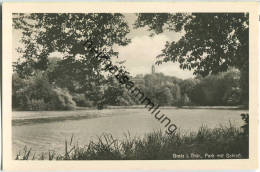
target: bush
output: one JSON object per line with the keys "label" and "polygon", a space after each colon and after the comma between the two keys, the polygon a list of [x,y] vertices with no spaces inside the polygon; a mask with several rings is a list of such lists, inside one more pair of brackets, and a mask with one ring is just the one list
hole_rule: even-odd
{"label": "bush", "polygon": [[74,94],[72,99],[73,99],[74,102],[75,100],[76,105],[82,107],[91,107],[93,106],[93,102],[88,100],[87,99],[84,94]]}
{"label": "bush", "polygon": [[51,99],[49,103],[48,101],[49,107],[48,105],[48,110],[74,110],[76,105],[76,104],[72,99],[72,97],[67,90],[59,88],[55,88],[54,90],[53,88],[53,95],[51,95]]}
{"label": "bush", "polygon": [[47,106],[43,99],[38,99],[40,100],[31,99],[33,100],[28,100],[27,105],[28,110],[36,111],[39,110],[46,110]]}
{"label": "bush", "polygon": [[72,97],[68,91],[64,89],[54,87],[48,82],[47,77],[40,73],[35,76],[27,79],[22,79],[14,75],[13,78],[12,102],[12,107],[21,110],[71,110],[75,108],[76,104],[72,99]]}
{"label": "bush", "polygon": [[245,114],[241,114],[242,120],[243,120],[245,124],[241,127],[243,129],[244,135],[247,135],[248,137],[249,133],[249,114],[247,113]]}

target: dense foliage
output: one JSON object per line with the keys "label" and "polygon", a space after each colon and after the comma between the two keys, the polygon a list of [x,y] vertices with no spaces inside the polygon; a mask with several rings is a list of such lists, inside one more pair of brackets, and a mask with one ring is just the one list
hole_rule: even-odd
{"label": "dense foliage", "polygon": [[[176,77],[166,76],[161,73],[138,75],[131,80],[135,82],[135,86],[141,89],[145,96],[151,99],[156,104],[163,106],[205,105],[214,106],[221,105],[241,105],[241,89],[239,84],[240,74],[238,70],[233,69],[226,72],[204,77],[197,77],[193,79],[189,79],[183,80]],[[33,76],[26,79],[21,78],[16,74],[13,75],[13,108],[24,110],[66,110],[73,109],[77,106],[86,107],[95,107],[99,105],[105,106],[108,105],[118,106],[137,105],[140,104],[113,76],[108,76],[106,81],[102,86],[98,95],[99,104],[95,104],[89,92],[70,90],[69,87],[61,87],[50,79],[49,78],[52,73],[50,69],[49,69],[44,72],[39,71]],[[67,85],[73,84],[74,81],[68,81]]]}
{"label": "dense foliage", "polygon": [[13,74],[12,103],[13,108],[24,110],[71,110],[75,108],[76,104],[72,99],[72,97],[68,91],[69,90],[59,88],[52,85],[48,82],[47,77],[43,75],[45,74],[39,72],[34,76],[27,79],[23,79],[18,77],[17,74]]}
{"label": "dense foliage", "polygon": [[[103,83],[105,82],[104,77],[102,73],[100,61],[95,58],[100,52],[106,52],[107,57],[117,57],[118,53],[113,50],[114,45],[126,46],[131,41],[126,36],[130,31],[124,16],[122,14],[114,13],[56,13],[34,13],[26,14],[20,13],[18,14],[13,14],[13,24],[14,28],[20,30],[22,33],[21,43],[25,46],[21,46],[17,51],[22,55],[14,65],[14,68],[19,77],[27,79],[31,76],[36,75],[37,71],[44,71],[49,69],[48,78],[50,82],[63,89],[67,89],[71,92],[82,93],[86,94],[93,101],[95,105],[99,104],[102,98],[98,96],[101,91]],[[60,60],[56,63],[55,68],[50,69],[51,64],[50,58],[49,58],[52,53],[57,53],[61,54]],[[85,45],[87,41],[91,42],[96,51],[88,47],[90,45]]]}
{"label": "dense foliage", "polygon": [[238,70],[233,69],[226,72],[220,73],[216,75],[210,75],[206,77],[197,77],[194,79],[190,79],[182,80],[175,77],[165,76],[160,73],[144,75],[143,82],[138,81],[137,85],[144,90],[144,93],[155,103],[166,106],[167,105],[181,106],[184,105],[207,105],[211,106],[226,105],[237,105],[241,104],[241,89],[239,84],[240,74]]}
{"label": "dense foliage", "polygon": [[[13,22],[14,28],[22,32],[21,42],[25,45],[17,50],[22,55],[14,64],[13,87],[13,108],[27,110],[60,110],[73,109],[77,106],[101,108],[105,105],[135,105],[140,104],[109,73],[104,74],[101,63],[95,57],[101,52],[106,52],[106,56],[110,58],[119,54],[113,50],[115,44],[122,46],[127,45],[130,41],[126,36],[130,31],[124,15],[115,13],[82,14],[72,13],[54,14],[50,13],[46,14],[42,13],[24,14],[13,14]],[[209,14],[197,13],[190,14],[182,13],[169,14],[165,13],[156,14],[140,13],[135,23],[136,27],[146,27],[157,34],[167,31],[182,32],[182,37],[176,42],[167,42],[158,59],[157,63],[168,62],[179,62],[182,69],[194,69],[195,78],[183,80],[172,76],[166,76],[160,73],[140,75],[131,78],[139,89],[156,104],[163,106],[204,105],[231,105],[248,104],[248,62],[249,58],[248,51],[248,14],[236,13],[213,13]],[[53,58],[49,57],[53,53],[61,53],[61,57]],[[86,41],[90,41],[94,50],[85,45]],[[122,64],[119,68],[124,68]]]}
{"label": "dense foliage", "polygon": [[138,18],[134,25],[138,28],[147,26],[150,31],[154,31],[155,34],[159,34],[165,31],[171,31],[183,33],[181,38],[179,40],[171,42],[166,42],[165,47],[160,55],[159,54],[157,64],[171,61],[180,63],[180,68],[189,70],[193,69],[195,74],[206,76],[210,74],[216,74],[220,72],[227,71],[229,67],[235,67],[239,69],[241,73],[241,78],[240,82],[244,104],[248,104],[249,88],[249,17],[249,13],[170,13],[139,13]]}

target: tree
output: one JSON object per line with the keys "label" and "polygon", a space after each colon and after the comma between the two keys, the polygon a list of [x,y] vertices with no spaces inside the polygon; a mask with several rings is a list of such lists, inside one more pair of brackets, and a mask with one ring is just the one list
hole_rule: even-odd
{"label": "tree", "polygon": [[123,95],[124,89],[116,80],[113,76],[111,76],[108,78],[108,82],[106,90],[105,88],[104,97],[104,103],[110,105],[120,105],[118,99],[119,101],[119,97],[121,97]]}
{"label": "tree", "polygon": [[12,107],[14,108],[18,108],[16,107],[22,106],[23,100],[19,97],[22,97],[18,94],[21,93],[20,89],[22,89],[26,87],[28,83],[24,80],[19,77],[15,72],[12,76]]}
{"label": "tree", "polygon": [[174,84],[170,87],[171,93],[173,97],[172,105],[178,105],[178,107],[181,103],[181,99],[182,97],[181,93],[181,89],[179,85],[180,84],[175,83],[177,84]]}
{"label": "tree", "polygon": [[55,87],[49,83],[47,77],[44,72],[40,71],[37,71],[34,76],[29,77],[26,79],[22,79],[18,77],[16,73],[13,74],[13,89],[12,91],[13,95],[12,104],[13,102],[13,107],[16,108],[23,110],[69,110],[74,109],[75,105],[75,103],[72,99],[72,97],[66,89],[62,89],[57,87]]}
{"label": "tree", "polygon": [[230,70],[226,72],[222,72],[216,75],[210,75],[206,77],[202,78],[199,79],[199,81],[191,91],[190,96],[191,99],[194,104],[203,105],[238,105],[239,103],[240,93],[240,89],[238,81],[240,77],[239,72],[239,71],[231,69],[232,70]]}
{"label": "tree", "polygon": [[165,86],[162,87],[164,88],[160,88],[159,90],[156,90],[156,95],[157,101],[158,101],[160,105],[171,105],[173,100],[173,97],[169,88]]}
{"label": "tree", "polygon": [[[57,62],[57,66],[53,72],[52,77],[52,81],[58,81],[62,83],[58,78],[62,78],[69,83],[59,84],[62,86],[72,84],[70,88],[71,89],[78,86],[77,91],[83,92],[87,91],[91,97],[97,101],[95,96],[91,93],[96,93],[100,91],[101,86],[104,81],[104,77],[102,73],[100,61],[95,58],[99,53],[105,52],[106,56],[110,57],[119,55],[113,49],[113,45],[115,44],[123,46],[128,44],[131,41],[125,37],[129,32],[129,28],[123,14],[113,13],[90,13],[86,14],[76,13],[34,13],[26,14],[21,13],[13,15],[13,27],[22,31],[22,36],[21,41],[25,47],[20,47],[18,50],[22,55],[14,65],[17,72],[21,77],[27,77],[34,74],[36,70],[43,70],[47,69],[49,62],[49,56],[51,53],[58,52],[62,54],[61,60]],[[85,43],[87,42],[91,43],[92,48],[89,47],[90,45]]]}
{"label": "tree", "polygon": [[140,13],[135,23],[135,28],[148,26],[148,29],[155,32],[155,34],[159,34],[165,31],[165,30],[179,32],[184,32],[183,36],[176,42],[166,42],[165,47],[160,55],[159,54],[157,64],[171,61],[180,63],[180,68],[185,69],[194,70],[194,74],[199,74],[203,76],[206,76],[210,74],[214,74],[228,70],[229,67],[237,67],[241,72],[241,83],[243,103],[248,104],[249,74],[249,13],[177,13],[173,14],[165,13]]}
{"label": "tree", "polygon": [[181,90],[181,94],[182,96],[186,94],[189,98],[191,93],[191,92],[193,88],[194,88],[198,81],[197,79],[188,79],[184,80],[179,84],[181,89],[179,90]]}

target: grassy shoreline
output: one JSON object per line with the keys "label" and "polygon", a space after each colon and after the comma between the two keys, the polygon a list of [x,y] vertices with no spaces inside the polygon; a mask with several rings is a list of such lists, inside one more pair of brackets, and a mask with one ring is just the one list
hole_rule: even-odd
{"label": "grassy shoreline", "polygon": [[191,132],[185,135],[178,132],[172,135],[168,135],[160,131],[155,131],[145,135],[143,138],[131,137],[129,133],[125,135],[125,138],[121,140],[116,139],[110,134],[104,134],[99,137],[97,141],[91,141],[88,145],[80,146],[74,141],[73,135],[70,140],[65,140],[64,147],[64,154],[59,154],[55,152],[46,152],[39,155],[33,154],[31,148],[30,150],[24,149],[23,153],[18,153],[15,160],[171,160],[176,159],[180,160],[189,159],[248,159],[248,132],[242,128],[236,128],[231,125],[227,127],[220,127],[212,129],[203,126],[196,132]]}

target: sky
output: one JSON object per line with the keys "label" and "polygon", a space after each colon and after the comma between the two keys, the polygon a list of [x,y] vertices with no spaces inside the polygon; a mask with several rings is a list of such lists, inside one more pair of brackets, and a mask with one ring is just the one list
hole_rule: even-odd
{"label": "sky", "polygon": [[[157,35],[150,37],[151,32],[146,30],[148,29],[146,28],[133,29],[134,20],[135,21],[137,17],[135,14],[124,14],[129,25],[130,29],[130,34],[127,36],[131,39],[131,43],[124,47],[115,47],[116,50],[118,50],[120,60],[127,60],[124,64],[129,72],[133,75],[140,74],[146,74],[151,73],[151,67],[156,61],[156,56],[160,54],[165,45],[166,41],[177,41],[181,37],[183,33],[168,32]],[[155,71],[163,73],[166,75],[175,76],[179,78],[185,79],[193,77],[193,71],[179,69],[179,63],[168,62],[160,65],[155,65]]]}
{"label": "sky", "polygon": [[[127,36],[131,39],[131,43],[126,46],[114,46],[115,50],[119,52],[119,58],[112,61],[121,61],[125,60],[124,64],[128,72],[133,76],[140,74],[147,74],[151,73],[151,68],[154,64],[156,72],[160,72],[166,75],[173,76],[183,79],[185,79],[193,77],[193,71],[185,70],[180,69],[178,63],[168,62],[160,65],[155,65],[156,56],[160,54],[165,45],[166,41],[176,41],[181,38],[182,33],[168,32],[161,33],[161,34],[150,37],[151,32],[144,28],[134,29],[133,24],[137,17],[135,14],[124,14],[128,23],[130,28],[130,32]],[[23,45],[18,42],[22,35],[20,31],[13,29],[13,61],[16,61],[20,55],[15,49]]]}

